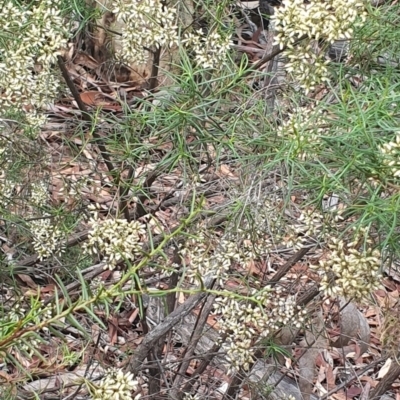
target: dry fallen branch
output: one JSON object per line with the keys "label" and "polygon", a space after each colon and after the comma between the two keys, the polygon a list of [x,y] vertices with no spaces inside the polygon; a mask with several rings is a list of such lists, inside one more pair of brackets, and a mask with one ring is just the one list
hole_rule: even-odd
{"label": "dry fallen branch", "polygon": [[[370,400],[376,400],[378,399],[390,390],[391,387],[395,380],[399,379],[400,373],[400,365],[399,361],[400,353],[398,353],[394,361],[392,361],[391,365],[388,371],[378,384],[372,391],[370,394]],[[388,359],[388,356],[384,357]]]}
{"label": "dry fallen branch", "polygon": [[[138,373],[141,368],[144,361],[154,345],[160,338],[171,330],[175,326],[188,314],[193,310],[202,299],[206,296],[206,292],[201,292],[190,297],[181,305],[170,314],[158,325],[150,332],[147,334],[142,343],[138,346],[133,355],[130,362],[126,368],[135,375]],[[205,285],[206,288],[212,285],[212,281]]]}

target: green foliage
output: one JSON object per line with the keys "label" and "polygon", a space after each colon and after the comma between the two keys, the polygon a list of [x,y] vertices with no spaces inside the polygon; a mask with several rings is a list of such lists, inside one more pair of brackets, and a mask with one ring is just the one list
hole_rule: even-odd
{"label": "green foliage", "polygon": [[[11,301],[0,304],[0,350],[2,359],[24,371],[19,357],[43,357],[37,349],[46,340],[48,332],[60,342],[63,366],[77,363],[92,340],[80,316],[84,315],[89,323],[106,330],[106,320],[128,300],[135,299],[141,319],[145,318],[145,296],[162,297],[180,293],[188,295],[208,290],[203,284],[209,273],[220,286],[208,292],[221,296],[221,310],[229,296],[223,285],[235,273],[248,291],[261,291],[265,284],[259,277],[243,277],[235,270],[246,269],[249,263],[264,262],[274,252],[298,249],[311,243],[323,250],[333,263],[314,266],[315,273],[328,276],[335,268],[333,243],[339,247],[345,273],[359,258],[371,258],[362,265],[373,265],[358,280],[367,279],[372,285],[361,296],[366,299],[381,277],[375,270],[386,257],[397,258],[400,254],[398,218],[400,206],[397,148],[399,131],[399,56],[398,5],[369,10],[365,24],[356,28],[348,60],[343,64],[329,63],[329,82],[325,88],[328,94],[317,102],[289,84],[280,89],[275,111],[267,110],[264,92],[253,89],[253,83],[266,77],[264,73],[251,70],[245,55],[238,64],[233,51],[228,51],[226,39],[234,32],[229,2],[202,1],[198,11],[210,27],[180,48],[175,66],[179,73],[164,71],[170,83],[132,105],[122,103],[122,112],[112,113],[99,109],[90,111],[91,122],[74,121],[71,132],[58,136],[60,147],[73,160],[93,169],[88,176],[57,182],[64,187],[50,188],[53,162],[38,134],[38,125],[29,125],[21,104],[10,105],[2,114],[3,122],[0,143],[0,164],[3,170],[0,180],[1,235],[9,239],[15,253],[0,256],[1,272],[15,281],[17,273],[28,272],[17,264],[34,253],[45,267],[44,276],[56,285],[52,298],[43,304],[40,292],[22,296],[15,290]],[[156,205],[143,172],[147,167],[160,177],[173,176],[178,202],[176,219],[170,227],[156,217],[163,204]],[[234,292],[227,334],[237,322],[248,333],[259,326],[253,322],[240,320],[236,310],[248,305],[241,315],[257,315],[258,321],[275,331],[283,324],[278,312],[269,314],[248,303],[248,296]],[[85,32],[90,22],[98,18],[98,8],[82,0],[64,1],[59,2],[62,17],[79,24],[71,38]],[[106,263],[110,269],[121,267],[119,280],[106,286],[102,279],[85,280],[84,269],[96,263]],[[126,216],[123,197],[143,210],[140,235],[135,236],[118,220]],[[200,57],[211,34],[221,45],[221,65],[214,65]],[[164,290],[148,285],[147,276],[179,274],[178,285]],[[113,200],[96,208],[98,215],[90,220],[90,204],[96,197],[95,188],[112,192]],[[62,333],[67,326],[76,329],[82,339],[81,351],[70,351]],[[292,356],[283,347],[276,345],[272,337],[261,341],[266,357]],[[205,229],[204,220],[223,215],[225,230],[212,226]],[[221,174],[217,188],[207,182],[205,175],[208,171]],[[295,300],[287,289],[281,292],[283,304],[295,306]],[[21,44],[5,34],[1,45],[17,48]],[[67,239],[87,228],[90,232],[72,245]],[[217,204],[210,209],[209,199],[222,193],[225,197],[222,205]],[[106,171],[99,163],[108,157],[114,169]],[[173,249],[180,263],[171,260],[171,245],[175,240],[180,244]],[[45,65],[52,74],[57,75],[54,58]],[[90,202],[80,191],[94,187]],[[343,273],[343,287],[355,280]],[[56,198],[56,190],[63,189],[63,198]],[[251,358],[235,367],[250,366]],[[338,293],[324,285],[325,294]],[[98,160],[93,160],[93,149],[98,149]],[[252,337],[247,337],[246,345],[253,346]],[[26,76],[35,76],[33,65]],[[38,55],[34,52],[29,54],[36,63]],[[326,277],[326,286],[335,285]],[[182,35],[195,33],[189,28]],[[243,354],[252,354],[248,347]]]}

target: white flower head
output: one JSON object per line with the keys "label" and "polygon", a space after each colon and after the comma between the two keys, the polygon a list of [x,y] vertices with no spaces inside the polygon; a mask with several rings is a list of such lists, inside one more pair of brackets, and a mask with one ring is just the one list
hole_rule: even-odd
{"label": "white flower head", "polygon": [[[125,372],[121,369],[113,368],[107,369],[107,371],[103,379],[102,379],[92,395],[92,400],[133,400],[132,393],[138,390],[138,381],[134,379],[132,372]],[[136,395],[134,399],[135,400],[139,399],[141,395]]]}

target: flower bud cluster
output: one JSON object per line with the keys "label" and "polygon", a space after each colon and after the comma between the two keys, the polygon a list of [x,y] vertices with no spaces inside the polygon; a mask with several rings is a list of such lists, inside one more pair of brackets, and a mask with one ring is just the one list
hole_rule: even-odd
{"label": "flower bud cluster", "polygon": [[322,144],[320,137],[322,135],[326,135],[328,130],[324,125],[326,124],[322,111],[304,107],[288,115],[288,116],[278,128],[277,131],[278,136],[282,137],[289,140],[291,145],[291,153],[304,160],[314,156],[318,151]]}
{"label": "flower bud cluster", "polygon": [[323,215],[314,210],[306,210],[301,212],[298,218],[297,223],[293,224],[293,228],[294,232],[298,235],[298,240],[303,244],[305,244],[307,240],[312,237],[319,237],[324,226],[324,221],[325,219]]}
{"label": "flower bud cluster", "polygon": [[197,394],[185,394],[183,398],[183,400],[201,400],[201,397]]}
{"label": "flower bud cluster", "polygon": [[91,280],[89,286],[93,296],[97,296],[104,287],[104,283],[101,277],[99,275]]}
{"label": "flower bud cluster", "polygon": [[242,368],[247,370],[253,359],[254,349],[254,338],[263,338],[268,336],[272,332],[285,325],[292,324],[297,327],[300,327],[304,321],[303,313],[296,305],[295,298],[283,292],[281,288],[277,287],[273,289],[269,288],[259,291],[253,291],[252,296],[242,300],[231,296],[219,297],[216,299],[215,312],[221,316],[218,323],[220,328],[219,332],[223,334],[228,333],[229,335],[223,347],[227,354],[227,358],[231,364],[230,369],[232,371]]}
{"label": "flower bud cluster", "polygon": [[[27,327],[32,327],[50,319],[53,315],[53,311],[50,305],[37,307],[37,304],[26,304],[26,299],[23,297],[16,300],[0,325],[0,337],[3,338],[11,333],[9,328],[20,330]],[[38,349],[40,342],[36,337],[30,334],[12,343],[13,349],[15,351],[23,351],[31,357],[34,353],[33,349]],[[41,329],[47,333],[49,328],[45,327]],[[35,303],[36,299],[30,301]]]}
{"label": "flower bud cluster", "polygon": [[284,243],[286,247],[291,248],[298,250],[308,243],[310,240],[316,238],[320,239],[324,225],[325,219],[323,215],[313,210],[307,210],[301,212],[297,220],[297,223],[295,223],[286,227],[286,235],[282,239],[283,245]]}
{"label": "flower bud cluster", "polygon": [[389,168],[394,178],[399,178],[400,176],[400,133],[397,133],[395,140],[384,144],[379,149],[382,156],[384,165]]}
{"label": "flower bud cluster", "polygon": [[[36,110],[31,110],[33,111],[26,112],[25,115],[25,120],[28,125],[29,129],[28,133],[31,135],[27,136],[32,139],[36,139],[40,131],[40,129],[47,121],[47,117],[46,115],[41,113]],[[53,98],[57,95],[58,86],[54,86],[54,89]]]}
{"label": "flower bud cluster", "polygon": [[[369,248],[363,251],[359,251],[356,247],[356,242],[350,243],[346,246],[342,240],[332,238],[332,242],[328,246],[330,251],[326,260],[322,260],[317,266],[310,266],[322,274],[321,289],[327,296],[342,296],[349,299],[361,300],[369,295],[371,292],[379,287],[380,269],[381,262],[379,250]],[[335,279],[329,279],[332,272]]]}
{"label": "flower bud cluster", "polygon": [[100,255],[105,265],[104,269],[114,270],[118,263],[123,260],[132,261],[141,253],[142,241],[146,233],[145,226],[136,221],[129,222],[125,219],[107,219],[103,220],[99,219],[99,215],[98,211],[94,210],[92,216],[89,222],[91,229],[89,232],[88,240],[83,247],[85,253],[92,255]]}
{"label": "flower bud cluster", "polygon": [[37,183],[33,183],[31,186],[31,201],[34,205],[38,207],[42,207],[46,204],[49,199],[49,194],[48,190],[47,185],[44,181]]}
{"label": "flower bud cluster", "polygon": [[101,380],[98,386],[93,390],[92,397],[93,400],[136,400],[140,398],[140,395],[132,396],[132,392],[137,391],[138,387],[138,381],[135,380],[131,372],[124,372],[123,370],[115,368],[110,368],[106,373],[105,377]]}
{"label": "flower bud cluster", "polygon": [[29,222],[29,228],[32,235],[33,241],[33,246],[35,251],[38,255],[39,259],[42,260],[49,257],[55,253],[61,255],[65,249],[62,244],[63,232],[54,225],[51,220],[50,215],[45,214],[39,219],[33,220]]}
{"label": "flower bud cluster", "polygon": [[178,43],[177,10],[171,6],[167,6],[160,0],[146,0],[136,1],[114,0],[112,12],[125,24],[121,39],[121,44],[122,48],[118,51],[117,57],[122,61],[140,63],[147,63],[149,53],[145,48],[168,46]]}
{"label": "flower bud cluster", "polygon": [[194,34],[188,33],[182,41],[190,50],[194,52],[194,59],[197,65],[205,69],[220,69],[224,67],[227,59],[227,54],[230,48],[233,44],[229,34],[222,35],[217,31],[212,31],[207,35],[200,29]]}
{"label": "flower bud cluster", "polygon": [[[207,276],[217,279],[220,286],[223,287],[226,280],[227,274],[233,263],[237,263],[243,265],[252,259],[245,247],[238,246],[238,241],[230,238],[207,238],[207,234],[201,232],[195,237],[190,238],[180,250],[179,253],[187,267],[187,276],[192,283],[198,281],[198,279]],[[217,239],[219,243],[213,243]]]}
{"label": "flower bud cluster", "polygon": [[42,0],[33,3],[32,7],[28,8],[11,1],[2,5],[0,12],[0,24],[7,33],[5,37],[6,42],[2,44],[2,52],[0,64],[0,111],[4,111],[11,107],[26,111],[31,110],[27,116],[27,122],[37,129],[45,120],[44,116],[39,116],[36,111],[52,101],[58,94],[59,82],[52,68],[52,64],[56,63],[60,49],[66,45],[69,34],[63,19],[60,14],[61,0]]}
{"label": "flower bud cluster", "polygon": [[6,207],[4,206],[6,206],[10,203],[12,194],[15,186],[15,184],[11,181],[5,178],[1,178],[3,179],[0,179],[0,206]]}
{"label": "flower bud cluster", "polygon": [[[276,31],[276,43],[282,48],[287,47],[284,53],[288,58],[287,71],[292,73],[294,79],[298,81],[301,87],[307,92],[314,89],[316,85],[329,80],[325,53],[327,46],[340,39],[350,39],[353,34],[353,28],[365,21],[365,15],[363,2],[359,0],[282,0],[282,7],[277,7],[273,19]],[[318,42],[321,38],[325,43],[321,50]],[[305,39],[294,49],[296,43],[301,38]]]}
{"label": "flower bud cluster", "polygon": [[262,260],[278,245],[284,245],[288,248],[300,249],[311,239],[315,237],[320,237],[327,218],[314,210],[306,210],[301,212],[295,223],[287,221],[279,216],[279,207],[271,200],[267,199],[263,202],[253,207],[254,213],[252,223],[246,222],[232,234],[228,234],[222,238],[200,231],[197,235],[190,238],[180,248],[179,253],[183,262],[187,276],[192,284],[207,275],[217,280],[220,286],[224,286],[229,271],[234,265],[246,268],[250,262]]}

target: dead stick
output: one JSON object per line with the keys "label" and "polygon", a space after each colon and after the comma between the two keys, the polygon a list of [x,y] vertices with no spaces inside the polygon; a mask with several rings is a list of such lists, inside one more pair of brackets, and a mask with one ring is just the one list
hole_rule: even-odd
{"label": "dead stick", "polygon": [[140,345],[136,349],[128,368],[135,377],[155,343],[164,335],[176,325],[188,314],[193,310],[202,299],[206,296],[206,292],[200,292],[190,297],[181,305],[170,314],[150,332],[146,336]]}
{"label": "dead stick", "polygon": [[301,249],[296,253],[281,267],[279,269],[275,274],[268,282],[268,286],[273,286],[277,284],[283,276],[287,275],[286,274],[292,267],[294,265],[302,258],[308,253],[311,248],[312,247],[305,247]]}
{"label": "dead stick", "polygon": [[[57,58],[59,67],[62,73],[63,77],[75,100],[79,108],[82,112],[82,117],[86,122],[93,123],[93,119],[91,115],[87,111],[87,107],[83,102],[79,93],[74,83],[71,78],[64,61],[62,57],[58,56]],[[93,136],[96,140],[100,151],[106,165],[110,173],[115,173],[115,169],[112,163],[106,148],[100,136],[94,129]],[[113,178],[115,179],[115,175]]]}
{"label": "dead stick", "polygon": [[[385,361],[388,357],[386,357],[388,356],[382,357],[368,365],[362,369],[356,374],[345,381],[327,393],[318,400],[326,400],[331,396],[348,385],[349,384],[356,379],[359,379],[365,372],[374,367],[381,362]],[[375,398],[374,397],[372,392],[370,399],[371,399]],[[378,384],[377,388],[380,385]]]}
{"label": "dead stick", "polygon": [[[372,400],[375,399],[379,399],[383,395],[388,392],[388,391],[394,382],[400,375],[400,365],[398,361],[399,353],[398,357],[394,357],[394,361],[392,358],[392,363],[389,370],[378,384],[372,391],[369,398]],[[387,359],[390,356],[386,356]]]}

